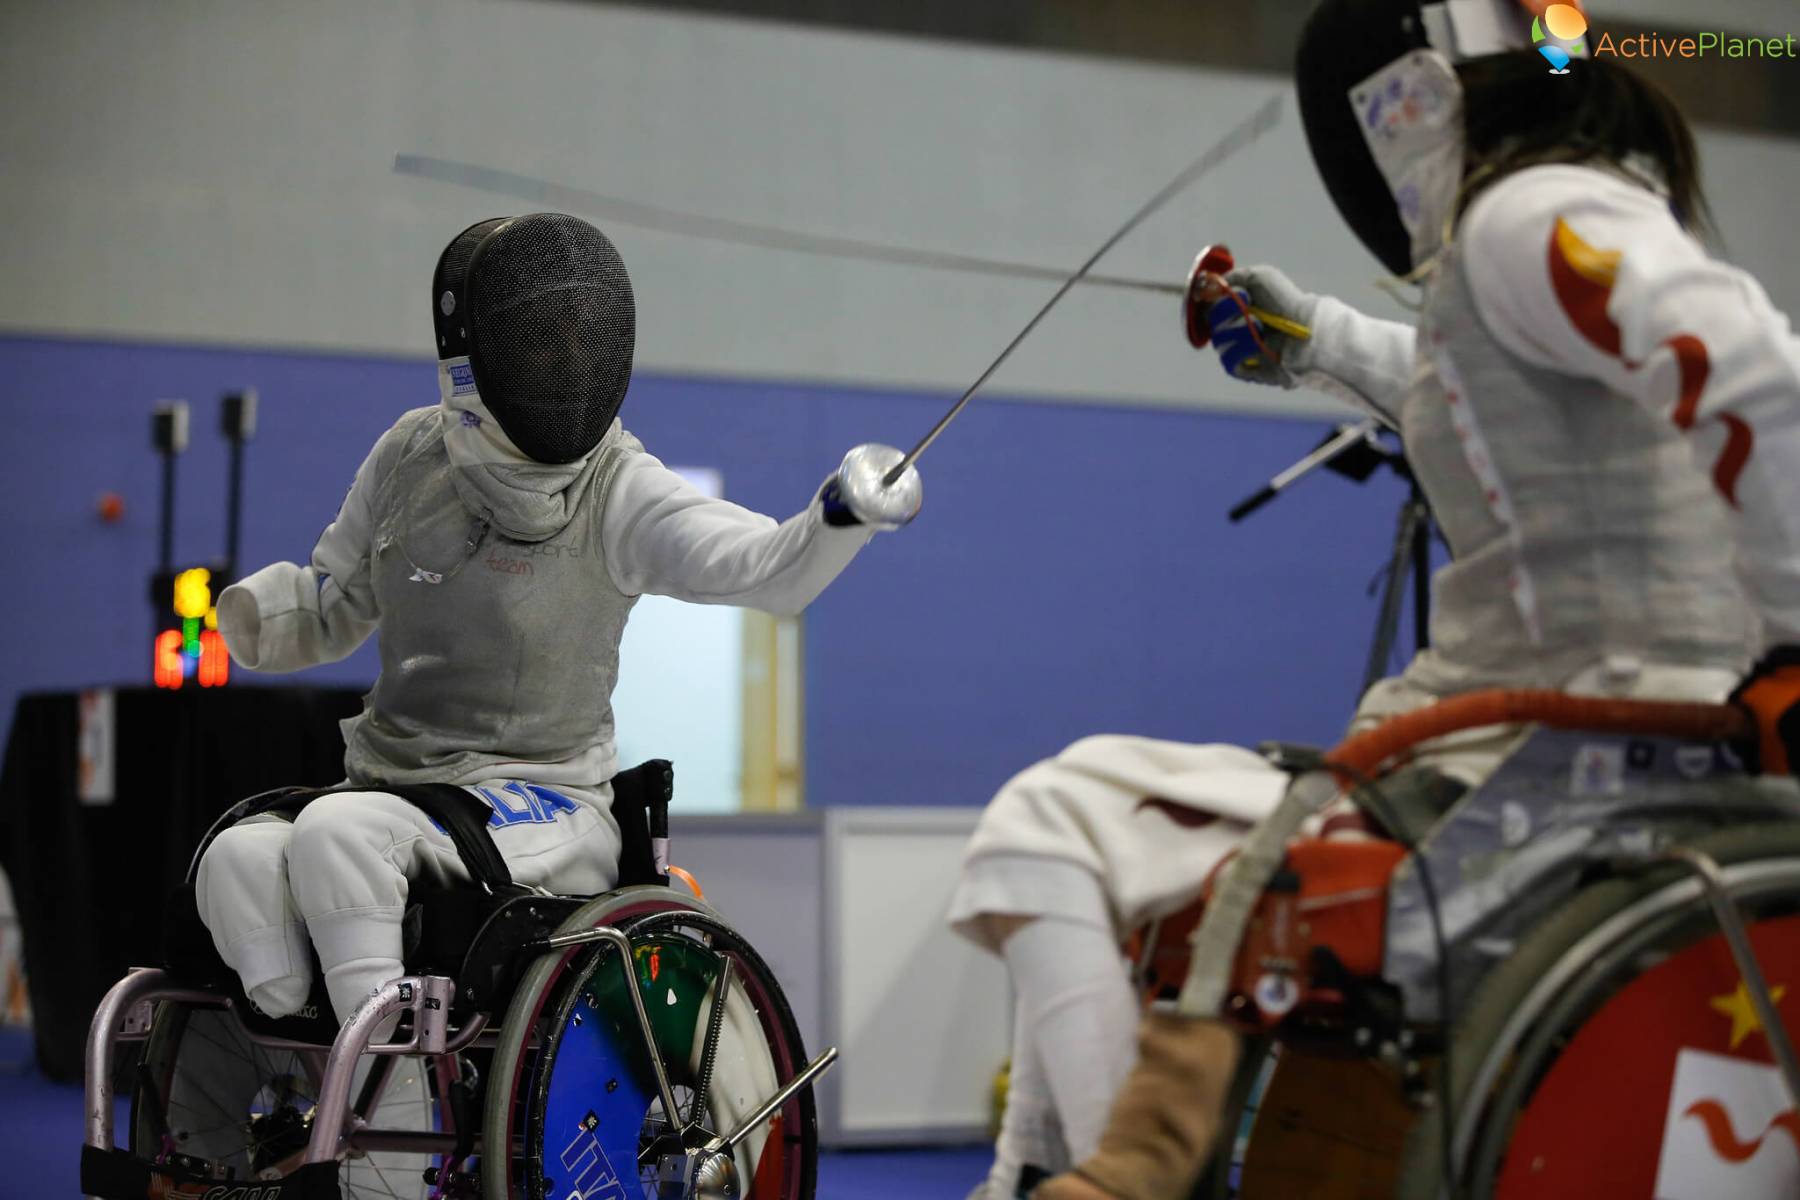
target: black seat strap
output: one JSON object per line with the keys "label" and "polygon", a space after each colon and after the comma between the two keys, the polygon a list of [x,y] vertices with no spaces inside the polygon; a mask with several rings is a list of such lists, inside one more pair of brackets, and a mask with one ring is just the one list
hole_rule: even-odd
{"label": "black seat strap", "polygon": [[495,812],[485,801],[462,787],[450,784],[433,783],[406,785],[382,785],[379,789],[363,788],[355,790],[376,790],[398,796],[415,805],[444,829],[455,845],[459,856],[474,881],[495,892],[513,887],[513,878],[489,831],[489,822]]}
{"label": "black seat strap", "polygon": [[414,805],[432,819],[451,839],[472,880],[495,892],[514,886],[511,873],[488,831],[493,810],[485,801],[464,788],[453,784],[430,783],[405,785],[352,785],[331,789],[293,789],[259,797],[237,819],[272,812],[293,821],[305,806],[321,796],[341,792],[377,792],[394,795]]}

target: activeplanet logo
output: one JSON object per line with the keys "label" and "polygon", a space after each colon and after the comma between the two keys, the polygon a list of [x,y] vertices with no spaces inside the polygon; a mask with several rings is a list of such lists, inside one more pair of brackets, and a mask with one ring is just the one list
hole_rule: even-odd
{"label": "activeplanet logo", "polygon": [[1576,5],[1565,3],[1550,4],[1533,22],[1532,40],[1541,55],[1549,62],[1552,74],[1566,75],[1572,57],[1587,53],[1582,40],[1588,29],[1586,17]]}
{"label": "activeplanet logo", "polygon": [[1784,37],[1747,37],[1710,31],[1678,37],[1651,33],[1627,35],[1616,38],[1609,34],[1602,34],[1594,46],[1594,54],[1609,54],[1624,58],[1676,58],[1699,59],[1714,57],[1730,59],[1761,58],[1796,58],[1796,36],[1791,34]]}

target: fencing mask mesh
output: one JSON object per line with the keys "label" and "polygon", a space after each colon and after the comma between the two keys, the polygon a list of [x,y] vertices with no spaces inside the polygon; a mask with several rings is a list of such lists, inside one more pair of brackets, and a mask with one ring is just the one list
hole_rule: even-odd
{"label": "fencing mask mesh", "polygon": [[436,292],[440,359],[467,355],[473,384],[496,421],[522,453],[539,462],[557,464],[575,461],[599,443],[617,414],[629,384],[635,339],[635,307],[629,278],[616,248],[598,229],[576,218],[559,214],[536,214],[475,224],[452,242],[440,259]]}
{"label": "fencing mask mesh", "polygon": [[1374,159],[1350,96],[1354,88],[1414,50],[1428,45],[1417,0],[1323,0],[1303,28],[1296,56],[1296,86],[1308,146],[1330,197],[1355,236],[1395,275],[1404,275],[1414,267],[1410,233],[1402,221],[1395,196]]}

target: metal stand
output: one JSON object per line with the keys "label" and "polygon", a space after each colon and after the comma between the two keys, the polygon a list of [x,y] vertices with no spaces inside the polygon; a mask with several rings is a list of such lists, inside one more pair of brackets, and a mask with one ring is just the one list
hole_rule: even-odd
{"label": "metal stand", "polygon": [[1428,503],[1402,452],[1381,442],[1378,423],[1371,419],[1352,425],[1341,425],[1308,455],[1280,473],[1229,511],[1229,519],[1235,523],[1257,511],[1302,477],[1322,467],[1361,483],[1384,466],[1408,482],[1409,496],[1399,513],[1392,553],[1381,576],[1381,600],[1360,694],[1388,673],[1389,661],[1397,640],[1409,574],[1412,588],[1415,647],[1423,650],[1429,643],[1431,513]]}
{"label": "metal stand", "polygon": [[[173,561],[174,514],[177,459],[188,448],[189,412],[186,401],[172,400],[159,403],[153,417],[152,428],[153,447],[161,458],[158,537],[158,574],[172,577]],[[156,593],[156,585],[153,581],[152,600],[160,614],[166,599]]]}
{"label": "metal stand", "polygon": [[223,566],[221,583],[236,581],[239,561],[243,488],[243,460],[245,443],[254,435],[257,407],[257,392],[253,389],[244,389],[223,397],[221,408],[221,430],[229,446],[227,501],[226,555]]}
{"label": "metal stand", "polygon": [[1397,639],[1402,613],[1402,601],[1410,573],[1412,587],[1415,648],[1422,649],[1429,645],[1430,569],[1431,513],[1428,504],[1401,453],[1390,452],[1389,467],[1409,482],[1409,497],[1400,510],[1392,552],[1382,577],[1381,602],[1362,684],[1363,692],[1388,674],[1393,647]]}

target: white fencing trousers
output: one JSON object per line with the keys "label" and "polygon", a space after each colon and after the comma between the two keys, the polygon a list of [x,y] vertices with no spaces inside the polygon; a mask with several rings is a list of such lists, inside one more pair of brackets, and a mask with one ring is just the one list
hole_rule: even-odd
{"label": "white fencing trousers", "polygon": [[[250,819],[220,833],[200,861],[196,882],[197,909],[224,961],[238,974],[256,1007],[276,1017],[300,1009],[313,986],[306,937],[316,949],[335,1015],[346,1022],[371,991],[403,974],[401,923],[411,880],[442,885],[470,880],[452,842],[421,809],[390,793],[358,791],[324,795],[311,802],[292,823],[273,815]],[[611,810],[611,784],[588,789],[493,779],[467,788],[495,809],[488,829],[516,882],[569,895],[605,891],[616,883],[621,837]]]}
{"label": "white fencing trousers", "polygon": [[1023,1167],[1033,1166],[1054,1175],[1096,1151],[1118,1090],[1135,1061],[1139,1008],[1097,883],[1078,868],[1063,867],[1070,906],[1086,908],[1086,918],[1042,917],[1025,923],[1007,936],[1000,947],[1018,999],[1009,1088],[993,1165],[982,1200],[1010,1200],[1017,1192]]}
{"label": "white fencing trousers", "polygon": [[990,950],[981,918],[988,915],[1045,916],[1087,920],[1086,903],[1072,904],[1061,874],[1045,872],[1046,864],[1068,864],[1097,879],[1114,934],[1120,939],[1149,919],[1180,909],[1196,897],[1206,875],[1278,802],[1289,779],[1256,753],[1231,745],[1182,743],[1124,735],[1100,735],[1081,739],[1053,758],[1036,763],[1006,783],[984,810],[965,854],[962,875],[948,911],[951,925]]}

